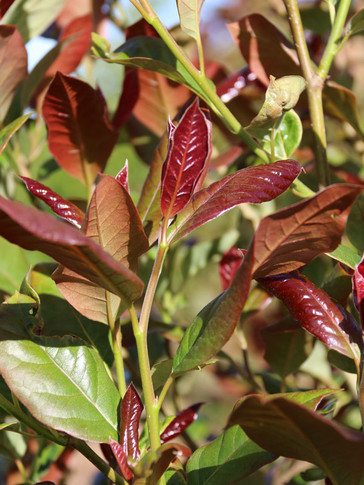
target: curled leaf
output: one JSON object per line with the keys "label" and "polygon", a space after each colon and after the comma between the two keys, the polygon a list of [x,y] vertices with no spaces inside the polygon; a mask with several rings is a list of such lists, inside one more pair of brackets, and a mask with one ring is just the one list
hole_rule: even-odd
{"label": "curled leaf", "polygon": [[204,403],[197,403],[181,411],[171,422],[160,435],[160,439],[162,444],[173,439],[181,434],[191,423],[197,419],[197,413],[200,407]]}
{"label": "curled leaf", "polygon": [[127,457],[124,452],[122,445],[121,445],[110,437],[109,440],[110,446],[113,453],[116,459],[120,472],[127,482],[131,482],[129,481],[133,479],[133,474],[129,467],[127,463]]}
{"label": "curled leaf", "polygon": [[140,417],[143,409],[143,405],[137,392],[132,383],[131,383],[128,388],[123,399],[121,409],[121,419],[120,442],[122,446],[125,457],[130,457],[134,460],[136,460],[140,457],[139,442],[138,434]]}

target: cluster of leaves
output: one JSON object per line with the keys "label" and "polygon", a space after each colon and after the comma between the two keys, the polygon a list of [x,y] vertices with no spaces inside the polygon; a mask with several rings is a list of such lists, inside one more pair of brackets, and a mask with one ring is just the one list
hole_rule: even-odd
{"label": "cluster of leaves", "polygon": [[[364,484],[364,436],[358,429],[364,416],[363,344],[364,290],[362,169],[359,155],[337,157],[350,145],[361,146],[363,135],[354,91],[325,79],[322,95],[328,128],[348,135],[331,139],[333,184],[321,188],[312,165],[317,155],[309,121],[306,86],[294,46],[261,12],[252,13],[249,1],[230,26],[236,44],[235,58],[248,66],[229,76],[223,63],[204,59],[199,23],[203,0],[176,0],[181,25],[170,36],[147,0],[131,2],[145,18],[125,28],[117,15],[118,2],[96,2],[92,9],[79,0],[0,1],[0,237],[0,289],[3,299],[0,309],[0,400],[1,416],[0,451],[17,465],[23,483],[60,483],[74,448],[80,451],[114,483],[146,485],[262,483],[270,475],[278,483],[304,484],[319,478],[336,485]],[[332,1],[300,12],[313,37],[309,45],[313,67],[327,38],[309,22],[315,14],[336,25],[343,16]],[[27,74],[26,42],[42,33],[57,39],[55,47]],[[115,52],[100,34],[106,21],[124,28],[125,41]],[[102,87],[92,88],[90,70],[97,77],[97,70],[107,71],[116,98],[104,97]],[[341,44],[363,31],[361,10],[349,20]],[[99,443],[106,459],[99,458],[86,443]],[[267,7],[282,24],[288,20],[267,1]],[[174,38],[190,53],[197,45],[198,61],[185,55]],[[26,461],[36,447],[31,466]],[[70,75],[81,65],[77,76]]]}

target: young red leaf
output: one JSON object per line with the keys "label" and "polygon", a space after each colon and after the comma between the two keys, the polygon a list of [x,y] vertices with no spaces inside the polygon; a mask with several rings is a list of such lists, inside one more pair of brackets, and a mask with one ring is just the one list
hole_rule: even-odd
{"label": "young red leaf", "polygon": [[1,0],[0,3],[0,19],[2,18],[11,5],[14,1],[15,0]]}
{"label": "young red leaf", "polygon": [[354,360],[358,368],[359,366],[360,356],[356,346],[363,349],[363,342],[361,332],[353,318],[347,313],[333,302],[324,291],[318,288],[304,276],[297,273],[289,273],[263,278],[258,280],[263,287],[272,294],[281,300],[288,309],[293,317],[309,332],[324,343],[330,348]]}
{"label": "young red leaf", "polygon": [[241,250],[235,247],[233,247],[225,253],[222,258],[219,264],[219,272],[223,290],[225,291],[230,285],[238,269],[242,262],[242,260],[246,251]]}
{"label": "young red leaf", "polygon": [[46,186],[32,179],[23,176],[19,176],[25,183],[28,190],[35,196],[42,200],[52,209],[54,213],[63,218],[77,227],[80,228],[84,219],[85,215],[82,210],[72,203],[64,199],[58,194]]}
{"label": "young red leaf", "polygon": [[121,185],[122,185],[125,190],[129,193],[130,191],[129,192],[128,165],[128,160],[126,160],[124,167],[121,169],[115,177],[116,181]]}
{"label": "young red leaf", "polygon": [[138,69],[133,68],[129,69],[127,67],[125,73],[122,92],[119,101],[118,106],[116,110],[112,120],[112,124],[116,130],[125,124],[132,112],[134,107],[138,100],[140,91],[138,79]]}
{"label": "young red leaf", "polygon": [[125,456],[130,457],[134,460],[136,460],[140,457],[139,442],[139,438],[138,434],[139,428],[140,417],[143,410],[143,405],[137,392],[132,383],[131,383],[128,388],[122,401],[121,412],[121,419],[120,440]]}
{"label": "young red leaf", "polygon": [[48,90],[43,105],[43,113],[48,129],[49,148],[60,166],[84,183],[90,185],[94,180],[98,172],[103,170],[117,140],[117,134],[110,125],[107,117],[105,100],[101,97],[100,92],[95,90],[85,82],[72,77],[57,73]]}
{"label": "young red leaf", "polygon": [[127,482],[130,482],[133,478],[133,474],[129,467],[127,463],[127,457],[124,452],[123,448],[120,444],[115,441],[110,437],[109,440],[110,445],[113,453],[117,461],[117,462],[120,472]]}
{"label": "young red leaf", "polygon": [[199,402],[181,411],[171,422],[160,435],[161,444],[162,444],[175,438],[181,434],[189,425],[197,419],[198,415],[197,413],[200,407],[203,403]]}
{"label": "young red leaf", "polygon": [[[128,192],[112,176],[102,175],[96,187],[90,203],[84,224],[84,229],[87,236],[109,253],[117,261],[121,263],[126,267],[136,271],[139,256],[147,250],[148,244],[137,210]],[[119,311],[120,299],[113,295],[108,294],[104,289],[81,277],[70,269],[59,267],[53,275],[59,289],[64,296],[80,313],[89,318],[108,324],[110,319],[115,319]]]}
{"label": "young red leaf", "polygon": [[96,284],[119,296],[129,304],[141,295],[143,288],[143,283],[136,275],[81,232],[70,225],[34,208],[26,206],[18,202],[10,201],[0,197],[0,235],[6,239],[26,249],[42,251],[73,271]]}
{"label": "young red leaf", "polygon": [[11,25],[0,25],[0,84],[1,88],[0,93],[0,121],[4,120],[15,94],[16,89],[19,84],[27,75],[27,54],[23,40],[15,26]]}
{"label": "young red leaf", "polygon": [[164,216],[167,220],[171,218],[183,209],[190,199],[200,178],[205,174],[205,169],[209,160],[211,149],[211,124],[199,106],[198,98],[196,99],[184,114],[176,128],[170,124],[169,138],[170,136],[167,156],[162,168],[161,197],[161,209]]}
{"label": "young red leaf", "polygon": [[349,210],[355,199],[361,191],[360,187],[349,184],[337,184],[328,187],[315,195],[264,218],[259,225],[254,237],[252,244],[255,257],[254,272],[254,278],[258,278],[293,271],[303,266],[321,253],[333,251],[339,244],[344,230]]}
{"label": "young red leaf", "polygon": [[273,199],[285,191],[299,174],[301,170],[300,164],[292,160],[285,160],[269,164],[246,168],[229,175],[194,194],[192,198],[185,207],[178,215],[176,222],[172,227],[171,238],[177,235],[177,240],[198,227],[221,215],[241,203],[259,203]]}
{"label": "young red leaf", "polygon": [[356,267],[353,277],[353,291],[354,301],[357,308],[359,312],[361,324],[362,328],[364,328],[364,257]]}

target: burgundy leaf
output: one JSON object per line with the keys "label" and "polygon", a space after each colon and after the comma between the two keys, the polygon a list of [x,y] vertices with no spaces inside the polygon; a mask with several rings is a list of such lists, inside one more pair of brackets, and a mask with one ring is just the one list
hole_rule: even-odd
{"label": "burgundy leaf", "polygon": [[364,328],[364,257],[356,267],[353,277],[353,291],[354,301],[357,308],[359,312],[361,324],[362,328]]}
{"label": "burgundy leaf", "polygon": [[115,177],[116,181],[129,193],[129,188],[128,169],[128,160],[126,160],[124,167],[121,169]]}
{"label": "burgundy leaf", "polygon": [[221,215],[241,203],[259,203],[273,199],[285,191],[299,174],[301,170],[300,164],[293,160],[285,160],[270,164],[244,168],[216,182],[194,194],[192,198],[178,216],[176,222],[173,226],[171,237],[177,234],[178,239],[200,226]]}
{"label": "burgundy leaf", "polygon": [[235,247],[233,247],[225,253],[222,258],[219,264],[219,272],[223,290],[225,291],[230,285],[238,269],[242,262],[245,252],[244,250],[241,250]]}
{"label": "burgundy leaf", "polygon": [[123,448],[120,444],[115,441],[110,437],[109,440],[112,451],[117,461],[117,462],[120,472],[127,482],[130,482],[133,478],[133,474],[129,467],[128,466],[127,461],[127,457],[124,452]]}
{"label": "burgundy leaf", "polygon": [[138,434],[140,417],[143,410],[143,405],[137,392],[132,383],[131,383],[128,388],[122,401],[121,414],[121,419],[120,442],[122,446],[123,452],[126,457],[130,457],[134,460],[136,460],[140,457],[139,442],[139,438]]}
{"label": "burgundy leaf", "polygon": [[255,84],[259,85],[259,87],[264,87],[257,79],[257,75],[248,68],[250,67],[246,67],[238,72],[226,78],[217,85],[217,93],[222,99],[226,103],[240,95],[241,91],[250,85]]}
{"label": "burgundy leaf", "polygon": [[211,124],[202,111],[199,106],[198,98],[192,105],[187,109],[176,128],[170,123],[169,142],[167,156],[162,168],[161,209],[165,218],[169,219],[182,210],[184,206],[188,203],[200,178],[205,174],[205,169],[209,160],[211,149]]}
{"label": "burgundy leaf", "polygon": [[117,140],[117,134],[111,127],[107,117],[105,100],[100,97],[100,93],[84,82],[72,77],[57,73],[48,90],[43,105],[43,115],[47,124],[49,147],[60,166],[72,175],[88,185],[93,182],[98,172],[103,170]]}
{"label": "burgundy leaf", "polygon": [[52,209],[54,213],[63,218],[77,227],[80,228],[84,219],[85,215],[82,210],[72,203],[64,199],[58,194],[46,186],[32,179],[23,176],[19,176],[25,183],[28,190],[35,196],[42,200]]}
{"label": "burgundy leaf", "polygon": [[203,403],[200,402],[193,405],[180,412],[171,422],[160,435],[161,444],[162,444],[175,438],[181,434],[189,425],[197,419],[198,415],[197,413],[200,407]]}
{"label": "burgundy leaf", "polygon": [[288,309],[291,314],[306,330],[324,343],[330,348],[353,359],[359,366],[359,355],[353,344],[357,344],[362,350],[363,343],[361,331],[352,317],[332,301],[324,291],[318,288],[304,276],[295,272],[295,273],[282,274],[265,278],[259,279],[259,283],[269,292],[281,300]]}
{"label": "burgundy leaf", "polygon": [[138,99],[140,91],[138,79],[138,69],[134,68],[130,69],[127,68],[125,73],[122,92],[119,101],[118,106],[116,110],[112,120],[112,124],[116,130],[117,129],[121,128],[128,119],[131,114]]}
{"label": "burgundy leaf", "polygon": [[15,1],[13,0],[0,0],[0,19],[4,16],[6,12],[12,4]]}
{"label": "burgundy leaf", "polygon": [[134,273],[116,260],[80,231],[70,225],[34,208],[26,206],[18,202],[10,201],[0,197],[0,235],[12,242],[26,249],[42,251],[73,271],[109,291],[119,296],[129,305],[142,294],[143,283]]}

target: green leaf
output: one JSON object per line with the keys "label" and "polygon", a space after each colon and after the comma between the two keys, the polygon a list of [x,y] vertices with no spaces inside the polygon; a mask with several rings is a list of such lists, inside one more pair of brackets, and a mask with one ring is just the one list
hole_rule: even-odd
{"label": "green leaf", "polygon": [[355,35],[362,34],[364,33],[364,9],[362,9],[356,13],[353,17],[351,17],[346,26],[345,31],[345,36],[347,37],[351,37]]}
{"label": "green leaf", "polygon": [[25,43],[45,31],[48,26],[52,24],[60,12],[66,0],[15,0],[14,2],[7,11],[2,19],[2,24],[15,25],[21,34]]}
{"label": "green leaf", "polygon": [[11,138],[14,134],[27,120],[30,117],[31,113],[28,113],[18,118],[10,123],[0,130],[0,155],[3,150],[4,150],[8,143]]}
{"label": "green leaf", "polygon": [[341,244],[332,252],[326,254],[332,258],[348,266],[354,270],[356,266],[361,262],[361,256],[350,248]]}
{"label": "green leaf", "polygon": [[187,485],[218,485],[232,483],[241,483],[240,481],[254,472],[266,464],[275,460],[276,456],[265,451],[250,439],[239,426],[233,426],[224,431],[216,440],[211,443],[200,448],[193,453],[187,464]]}
{"label": "green leaf", "polygon": [[193,38],[197,40],[200,36],[199,30],[200,16],[201,9],[204,2],[204,0],[177,0],[178,13],[179,13],[181,29],[186,33]]}
{"label": "green leaf", "polygon": [[0,371],[11,390],[30,412],[33,416],[46,425],[81,439],[99,442],[108,442],[109,436],[117,439],[117,412],[120,396],[97,352],[85,344],[82,340],[72,337],[38,337],[31,332],[33,323],[29,313],[36,303],[32,298],[17,294],[0,308]]}

